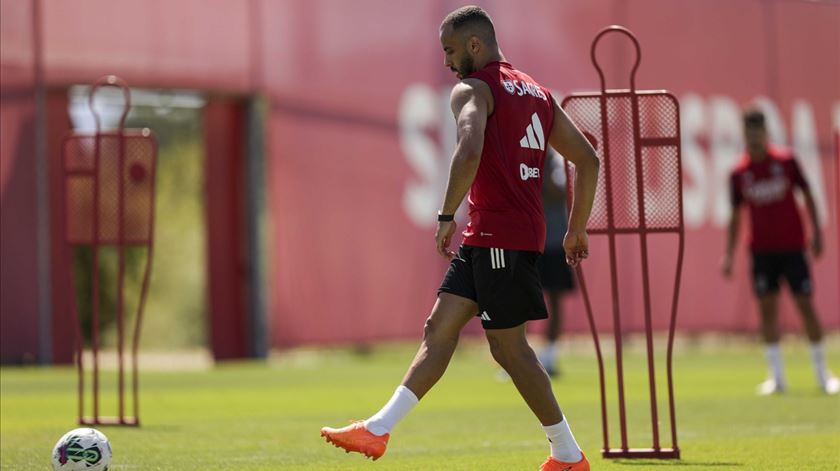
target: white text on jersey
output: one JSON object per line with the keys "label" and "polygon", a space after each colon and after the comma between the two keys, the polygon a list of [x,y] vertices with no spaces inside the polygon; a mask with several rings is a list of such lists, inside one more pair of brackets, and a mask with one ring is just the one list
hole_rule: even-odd
{"label": "white text on jersey", "polygon": [[502,83],[507,92],[512,95],[522,96],[525,94],[547,101],[547,96],[539,86],[530,82],[515,80],[503,80]]}
{"label": "white text on jersey", "polygon": [[520,166],[520,178],[524,181],[530,178],[540,178],[540,168],[532,168],[527,166],[526,164],[522,163]]}

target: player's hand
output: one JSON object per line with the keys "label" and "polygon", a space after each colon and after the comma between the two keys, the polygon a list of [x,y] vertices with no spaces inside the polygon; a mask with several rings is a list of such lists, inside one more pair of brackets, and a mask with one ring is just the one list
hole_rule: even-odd
{"label": "player's hand", "polygon": [[568,265],[573,267],[578,265],[583,259],[587,258],[589,254],[588,247],[588,236],[585,230],[576,231],[569,229],[566,234],[563,243],[566,256],[566,261]]}
{"label": "player's hand", "polygon": [[726,278],[730,278],[732,273],[732,256],[728,253],[723,256],[721,263],[721,269],[723,274]]}
{"label": "player's hand", "polygon": [[814,258],[818,258],[821,256],[823,248],[822,241],[822,237],[820,231],[816,230],[813,235],[812,246],[812,251]]}
{"label": "player's hand", "polygon": [[457,225],[454,221],[446,221],[444,222],[438,222],[437,229],[435,234],[436,246],[438,253],[447,260],[451,260],[456,257],[456,254],[448,249],[452,236],[455,232]]}

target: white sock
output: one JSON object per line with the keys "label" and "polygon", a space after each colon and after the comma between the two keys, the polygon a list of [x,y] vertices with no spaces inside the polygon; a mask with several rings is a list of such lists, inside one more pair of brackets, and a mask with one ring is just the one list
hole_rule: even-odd
{"label": "white sock", "polygon": [[823,347],[821,342],[813,342],[810,347],[812,360],[815,373],[818,381],[821,386],[825,384],[828,379],[829,375],[826,365]]}
{"label": "white sock", "polygon": [[557,350],[557,346],[556,342],[552,341],[545,344],[542,349],[539,356],[539,360],[543,367],[547,369],[553,368]]}
{"label": "white sock", "polygon": [[769,343],[765,345],[765,354],[769,367],[769,372],[772,379],[779,385],[785,385],[780,347],[778,343],[770,344]]}
{"label": "white sock", "polygon": [[551,456],[556,460],[567,463],[576,463],[582,459],[582,455],[580,448],[571,432],[565,416],[562,421],[553,425],[543,427],[550,443],[551,449]]}
{"label": "white sock", "polygon": [[403,418],[418,404],[419,400],[411,390],[400,384],[391,398],[381,410],[363,422],[368,431],[375,435],[380,436],[390,432],[397,423]]}

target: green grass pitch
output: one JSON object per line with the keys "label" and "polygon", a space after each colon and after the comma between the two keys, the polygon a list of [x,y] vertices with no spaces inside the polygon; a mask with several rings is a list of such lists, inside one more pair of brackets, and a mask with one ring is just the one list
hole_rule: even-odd
{"label": "green grass pitch", "polygon": [[[443,380],[393,432],[387,455],[375,463],[334,448],[318,436],[322,425],[338,425],[373,414],[390,396],[414,355],[415,343],[377,346],[370,355],[361,355],[345,350],[287,352],[270,361],[225,364],[208,370],[146,371],[141,372],[141,428],[100,427],[112,441],[114,470],[536,470],[549,452],[542,430],[509,381],[501,381],[482,341],[463,342]],[[676,469],[765,470],[781,469],[818,470],[840,469],[840,397],[827,397],[816,391],[805,342],[791,340],[783,344],[790,391],[784,396],[760,398],[752,393],[765,371],[760,345],[735,343],[691,345],[680,340],[675,361],[678,427],[682,461],[600,459],[601,435],[596,366],[590,345],[582,338],[564,347],[563,376],[554,381],[554,390],[576,436],[596,470]],[[3,470],[47,470],[54,441],[76,424],[75,370],[68,368],[5,368],[0,373],[0,464]],[[637,348],[632,348],[627,361],[631,446],[650,447],[649,412],[643,364]],[[827,340],[829,364],[840,369],[840,351],[836,337]],[[663,445],[670,444],[664,390],[660,391]],[[114,393],[109,383],[106,403],[112,406]],[[614,427],[611,438],[613,447],[619,442]]]}

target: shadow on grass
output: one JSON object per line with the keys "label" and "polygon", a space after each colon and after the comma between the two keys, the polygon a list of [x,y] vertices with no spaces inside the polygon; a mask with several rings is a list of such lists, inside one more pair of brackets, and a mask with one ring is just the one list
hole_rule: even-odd
{"label": "shadow on grass", "polygon": [[613,462],[623,465],[648,467],[663,466],[683,466],[706,467],[741,467],[745,465],[742,463],[733,462],[711,461],[707,462],[703,461],[683,460],[665,460],[643,459],[614,459]]}

